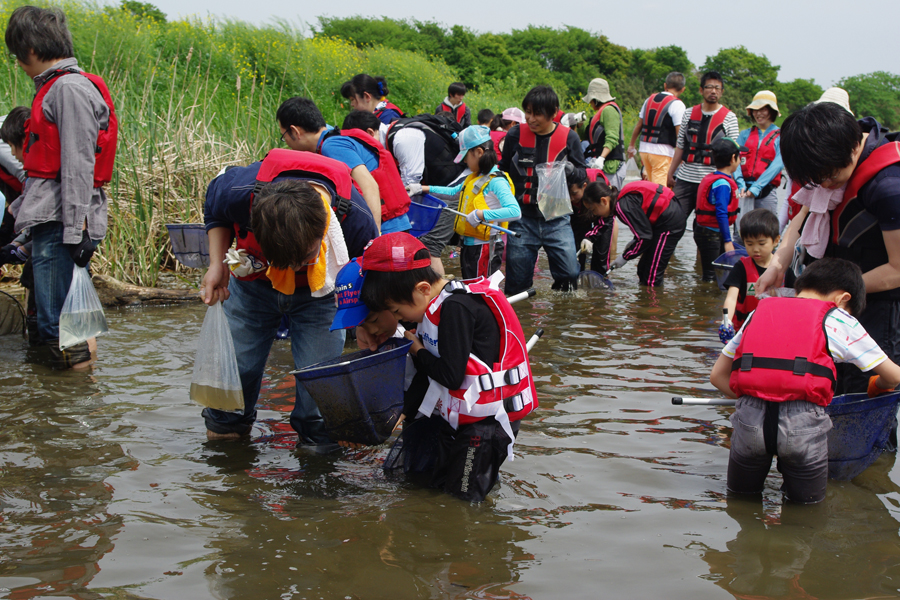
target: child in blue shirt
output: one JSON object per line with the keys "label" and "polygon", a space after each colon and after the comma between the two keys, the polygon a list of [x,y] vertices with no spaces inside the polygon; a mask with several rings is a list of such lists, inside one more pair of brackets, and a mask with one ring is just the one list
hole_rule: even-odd
{"label": "child in blue shirt", "polygon": [[712,263],[719,256],[725,252],[735,250],[730,230],[737,217],[739,199],[738,187],[732,175],[740,168],[740,153],[747,150],[731,138],[723,137],[713,141],[712,150],[716,171],[705,176],[699,186],[693,235],[700,254],[703,281],[715,281],[715,274]]}

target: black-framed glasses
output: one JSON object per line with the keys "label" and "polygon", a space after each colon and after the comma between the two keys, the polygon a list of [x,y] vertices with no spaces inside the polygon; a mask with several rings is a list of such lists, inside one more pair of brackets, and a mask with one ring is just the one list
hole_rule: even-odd
{"label": "black-framed glasses", "polygon": [[713,90],[720,91],[724,88],[721,86],[709,85],[707,85],[703,87],[704,90],[713,91]]}

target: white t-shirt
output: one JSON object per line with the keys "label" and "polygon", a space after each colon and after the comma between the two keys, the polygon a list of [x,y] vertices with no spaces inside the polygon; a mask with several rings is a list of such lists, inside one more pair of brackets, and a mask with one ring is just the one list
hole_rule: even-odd
{"label": "white t-shirt", "polygon": [[[641,141],[639,151],[644,153],[672,157],[675,150],[674,146],[663,144],[647,142]],[[667,106],[667,112],[675,125],[680,125],[686,108],[685,104],[681,100],[676,99]],[[644,119],[649,98],[642,105],[639,115],[642,120]],[[672,95],[670,92],[662,92],[663,94]]]}
{"label": "white t-shirt", "polygon": [[[424,147],[426,141],[424,131],[411,127],[405,127],[397,131],[393,139],[392,153],[398,163],[401,179],[405,185],[420,182],[424,173],[425,165]],[[382,144],[386,146],[386,132],[389,126],[382,124],[379,130],[379,138]]]}
{"label": "white t-shirt", "polygon": [[[828,348],[836,363],[849,363],[854,365],[864,372],[868,372],[886,360],[887,356],[856,319],[840,308],[831,312],[826,318],[824,323],[827,337]],[[722,354],[733,359],[742,338],[744,327],[751,321],[752,313],[741,328],[722,350]],[[773,344],[778,341],[773,339]]]}

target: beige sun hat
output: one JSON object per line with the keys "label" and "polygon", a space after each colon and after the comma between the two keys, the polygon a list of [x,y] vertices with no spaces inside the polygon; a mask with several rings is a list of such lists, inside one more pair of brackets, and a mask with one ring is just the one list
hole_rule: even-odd
{"label": "beige sun hat", "polygon": [[751,110],[757,110],[763,108],[764,106],[768,106],[774,110],[777,114],[777,116],[782,116],[777,106],[777,99],[775,94],[772,91],[764,90],[759,92],[754,96],[753,100],[746,108],[749,116]]}
{"label": "beige sun hat", "polygon": [[616,99],[610,95],[609,85],[607,81],[601,78],[595,78],[590,83],[588,87],[587,94],[583,97],[583,101],[588,103],[592,100],[596,100],[602,103],[608,102]]}
{"label": "beige sun hat", "polygon": [[838,87],[831,87],[823,92],[820,98],[813,103],[831,102],[837,104],[846,110],[852,115],[854,114],[850,108],[849,95],[847,91]]}

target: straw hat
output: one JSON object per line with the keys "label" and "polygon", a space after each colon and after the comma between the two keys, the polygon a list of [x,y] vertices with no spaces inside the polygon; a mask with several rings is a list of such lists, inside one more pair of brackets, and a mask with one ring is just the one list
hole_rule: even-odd
{"label": "straw hat", "polygon": [[841,88],[837,87],[831,87],[823,92],[821,96],[814,104],[825,102],[830,102],[840,105],[852,115],[854,114],[850,108],[849,97],[848,92]]}
{"label": "straw hat", "polygon": [[750,110],[757,110],[763,108],[764,106],[768,106],[776,112],[776,116],[782,116],[777,106],[777,99],[775,94],[771,91],[767,90],[759,91],[754,97],[753,100],[746,108],[748,115],[751,115]]}
{"label": "straw hat", "polygon": [[587,94],[583,97],[583,101],[588,103],[592,100],[596,100],[602,103],[608,102],[616,99],[610,95],[609,86],[606,80],[599,78],[595,78],[590,83],[588,87]]}

